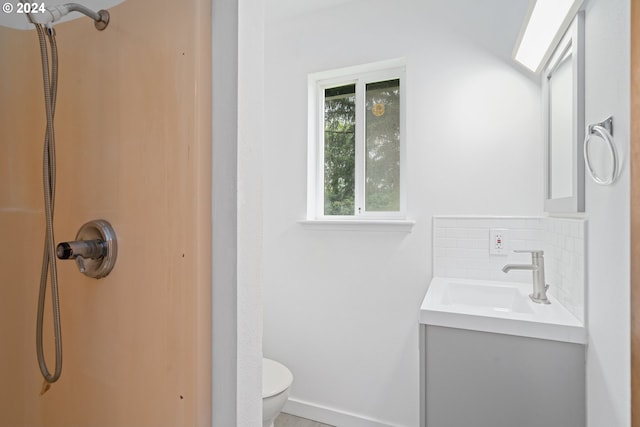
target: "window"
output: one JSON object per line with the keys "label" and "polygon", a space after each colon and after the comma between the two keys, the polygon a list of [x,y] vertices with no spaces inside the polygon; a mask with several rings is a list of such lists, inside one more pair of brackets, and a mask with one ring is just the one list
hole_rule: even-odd
{"label": "window", "polygon": [[310,123],[309,194],[308,219],[404,219],[404,145],[403,118],[404,86],[403,82],[404,70],[401,66],[379,68],[373,65],[310,75]]}

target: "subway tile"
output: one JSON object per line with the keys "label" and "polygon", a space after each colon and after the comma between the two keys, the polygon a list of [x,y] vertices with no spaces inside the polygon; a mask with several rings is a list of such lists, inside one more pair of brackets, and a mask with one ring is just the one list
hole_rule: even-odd
{"label": "subway tile", "polygon": [[492,278],[493,271],[488,269],[478,269],[468,268],[467,272],[470,278],[474,278],[482,280],[491,280]]}
{"label": "subway tile", "polygon": [[473,239],[485,239],[488,243],[489,237],[489,230],[486,228],[467,228],[466,230],[466,234],[468,238]]}
{"label": "subway tile", "polygon": [[564,241],[564,249],[565,249],[572,252],[574,251],[574,239],[573,237],[565,236]]}
{"label": "subway tile", "polygon": [[441,248],[437,251],[436,255],[439,256],[453,258],[457,258],[457,249],[455,248]]}
{"label": "subway tile", "polygon": [[479,218],[465,218],[460,220],[458,225],[463,228],[488,228],[490,220]]}
{"label": "subway tile", "polygon": [[511,238],[515,239],[526,240],[540,240],[540,235],[539,230],[532,229],[528,228],[523,228],[521,229],[514,229],[511,233]]}
{"label": "subway tile", "polygon": [[570,225],[570,230],[569,235],[572,237],[579,237],[580,235],[580,224],[577,222],[572,222]]}
{"label": "subway tile", "polygon": [[509,230],[510,249],[544,249],[545,255],[547,282],[551,284],[555,291],[554,295],[577,317],[582,319],[584,314],[584,240],[585,220],[550,218],[517,218],[470,217],[466,218],[434,218],[434,274],[450,277],[465,277],[489,280],[521,282],[526,286],[530,286],[532,273],[523,271],[505,274],[500,270],[506,263],[521,263],[530,262],[530,258],[525,254],[489,255],[489,228],[504,228]]}
{"label": "subway tile", "polygon": [[465,278],[466,276],[466,270],[462,268],[447,268],[449,269],[445,269],[446,278],[447,277],[454,277]]}
{"label": "subway tile", "polygon": [[509,223],[511,227],[521,229],[526,229],[527,227],[528,220],[519,218],[517,219],[513,219],[509,220]]}
{"label": "subway tile", "polygon": [[447,235],[447,228],[437,227],[436,227],[434,231],[434,236],[435,238],[450,237],[448,236]]}
{"label": "subway tile", "polygon": [[473,239],[473,244],[475,249],[482,249],[488,253],[489,249],[489,241],[486,239]]}
{"label": "subway tile", "polygon": [[543,230],[544,228],[544,223],[543,219],[527,219],[526,222],[526,228],[534,229],[539,230]]}
{"label": "subway tile", "polygon": [[480,258],[473,258],[465,259],[464,261],[470,269],[485,269],[490,268],[490,267],[492,263],[488,259],[483,257],[478,257]]}
{"label": "subway tile", "polygon": [[457,219],[451,218],[434,218],[434,225],[438,227],[449,228],[453,228],[458,227]]}
{"label": "subway tile", "polygon": [[459,249],[458,256],[459,259],[466,263],[467,262],[472,259],[482,260],[486,260],[486,255],[483,253],[478,253],[477,250],[473,249]]}
{"label": "subway tile", "polygon": [[456,242],[456,240],[452,238],[436,238],[436,247],[439,248],[453,248],[457,247]]}
{"label": "subway tile", "polygon": [[448,237],[452,237],[458,239],[463,239],[467,238],[466,228],[456,228],[451,230],[451,235]]}
{"label": "subway tile", "polygon": [[449,227],[450,228],[445,228],[445,237],[450,238],[455,238],[458,229]]}
{"label": "subway tile", "polygon": [[481,239],[459,239],[457,242],[457,247],[467,249],[487,249],[488,252],[488,241]]}

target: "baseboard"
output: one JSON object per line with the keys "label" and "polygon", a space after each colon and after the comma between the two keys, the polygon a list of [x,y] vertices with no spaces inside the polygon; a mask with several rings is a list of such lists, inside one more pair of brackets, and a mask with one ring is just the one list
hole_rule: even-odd
{"label": "baseboard", "polygon": [[378,420],[359,414],[352,413],[345,411],[304,401],[294,398],[289,398],[282,412],[338,427],[408,427]]}

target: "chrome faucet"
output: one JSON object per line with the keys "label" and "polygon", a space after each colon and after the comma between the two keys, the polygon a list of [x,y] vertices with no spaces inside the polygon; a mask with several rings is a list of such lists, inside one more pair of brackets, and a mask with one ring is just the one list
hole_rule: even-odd
{"label": "chrome faucet", "polygon": [[533,293],[529,295],[532,301],[536,303],[551,304],[546,294],[549,285],[545,284],[544,261],[544,251],[540,250],[515,250],[516,253],[531,253],[532,257],[532,264],[511,264],[505,265],[502,269],[503,273],[507,273],[511,270],[531,270],[533,277]]}

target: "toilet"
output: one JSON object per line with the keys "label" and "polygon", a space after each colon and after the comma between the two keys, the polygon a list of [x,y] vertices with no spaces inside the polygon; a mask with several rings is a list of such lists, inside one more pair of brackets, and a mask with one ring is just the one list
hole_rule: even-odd
{"label": "toilet", "polygon": [[282,364],[267,358],[263,358],[262,390],[263,408],[263,427],[274,427],[274,421],[286,403],[289,395],[289,389],[293,380],[293,376],[290,370]]}

